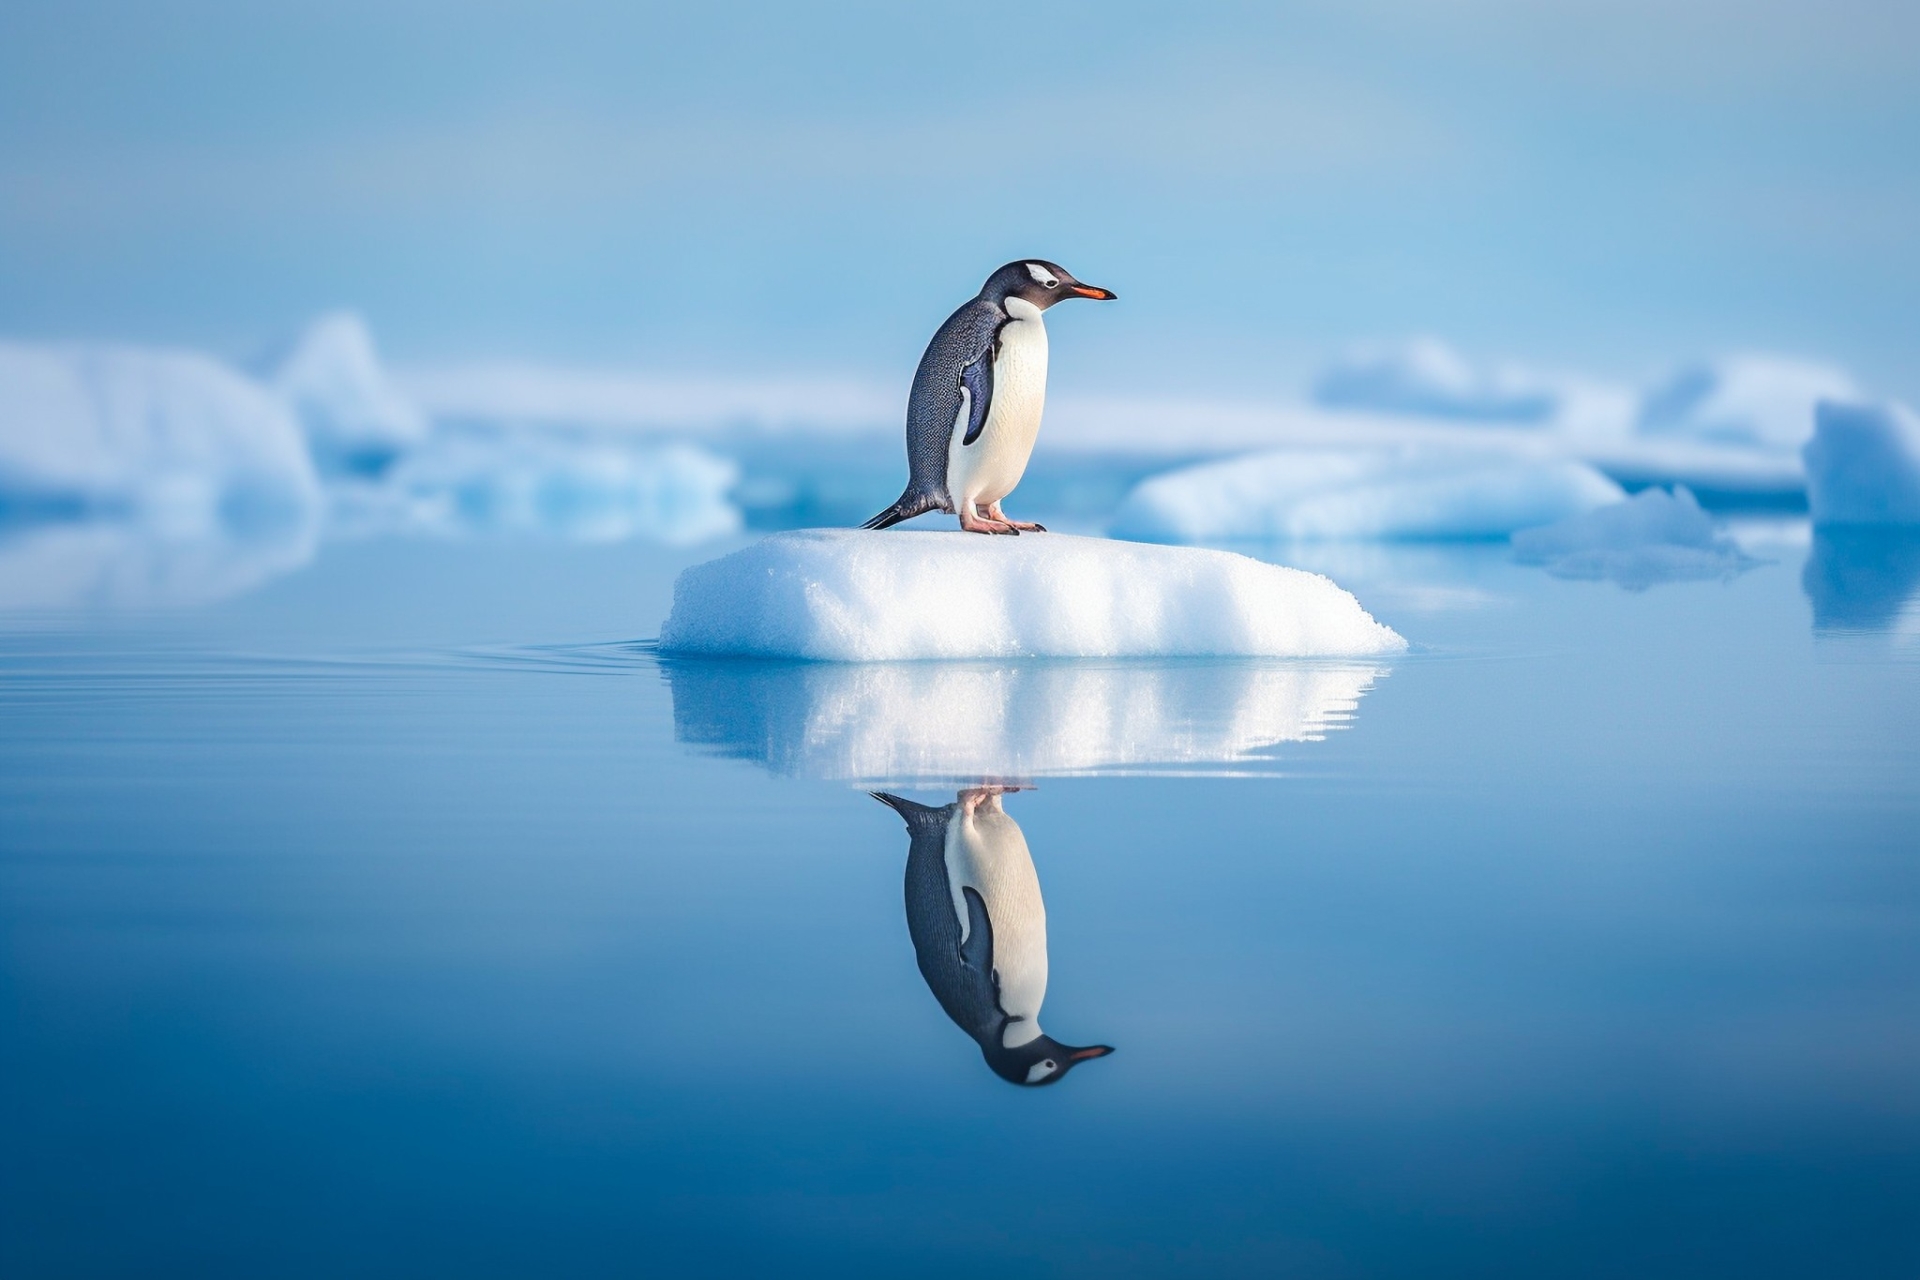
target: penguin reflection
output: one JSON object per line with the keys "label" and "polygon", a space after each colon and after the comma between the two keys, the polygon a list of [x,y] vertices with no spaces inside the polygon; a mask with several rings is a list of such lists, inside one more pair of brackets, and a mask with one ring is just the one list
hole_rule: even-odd
{"label": "penguin reflection", "polygon": [[1015,788],[988,786],[962,791],[952,804],[935,808],[884,793],[870,793],[904,818],[911,838],[904,886],[908,923],[920,971],[947,1015],[979,1044],[987,1064],[1002,1078],[1020,1085],[1049,1085],[1066,1075],[1075,1064],[1113,1052],[1109,1046],[1073,1047],[1044,1035],[1038,1021],[1048,976],[1044,907],[1034,866],[1021,829],[1003,810],[1000,795]]}

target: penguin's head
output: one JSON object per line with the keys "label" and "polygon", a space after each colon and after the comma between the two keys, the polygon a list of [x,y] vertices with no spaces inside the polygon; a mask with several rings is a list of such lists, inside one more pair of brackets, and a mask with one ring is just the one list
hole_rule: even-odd
{"label": "penguin's head", "polygon": [[1052,1084],[1062,1078],[1078,1063],[1109,1055],[1114,1048],[1103,1045],[1075,1047],[1062,1044],[1043,1034],[1031,1041],[1015,1048],[996,1048],[983,1045],[983,1054],[992,1070],[1003,1079],[1022,1086],[1038,1086]]}
{"label": "penguin's head", "polygon": [[1076,297],[1112,301],[1117,295],[1106,289],[1081,283],[1057,264],[1039,259],[1027,259],[1009,263],[995,271],[987,280],[981,291],[980,297],[1003,304],[1010,299],[1019,299],[1042,311],[1059,301]]}

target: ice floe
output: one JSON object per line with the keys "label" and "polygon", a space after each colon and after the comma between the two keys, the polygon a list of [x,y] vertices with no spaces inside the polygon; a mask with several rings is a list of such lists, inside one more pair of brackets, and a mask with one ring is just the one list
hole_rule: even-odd
{"label": "ice floe", "polygon": [[1819,405],[1815,435],[1804,448],[1810,510],[1815,524],[1920,525],[1920,423],[1903,404],[1828,403]]}
{"label": "ice floe", "polygon": [[264,382],[292,408],[307,435],[316,463],[328,473],[376,474],[426,438],[431,425],[426,415],[394,386],[379,363],[368,328],[359,316],[341,311],[319,317],[282,351],[270,355],[258,364]]}
{"label": "ice floe", "polygon": [[1491,538],[1619,501],[1625,491],[1586,464],[1564,459],[1413,446],[1373,451],[1284,451],[1197,465],[1152,477],[1133,489],[1110,526],[1117,537],[1167,542],[1203,542],[1245,540]]}
{"label": "ice floe", "polygon": [[1352,596],[1325,578],[1221,551],[1150,546],[1054,534],[994,537],[954,532],[819,530],[775,535],[741,551],[682,572],[659,640],[663,652],[848,661],[1037,657],[1346,656],[1399,652],[1406,642],[1369,616]]}
{"label": "ice floe", "polygon": [[1631,589],[1642,589],[1659,582],[1731,577],[1756,563],[1722,532],[1687,489],[1678,486],[1671,491],[1650,487],[1629,499],[1548,525],[1516,532],[1511,539],[1516,560],[1544,567],[1557,577],[1612,581]]}
{"label": "ice floe", "polygon": [[1445,343],[1429,336],[1394,345],[1357,347],[1341,357],[1322,373],[1314,385],[1314,400],[1327,407],[1367,409],[1420,416],[1522,424],[1540,424],[1554,415],[1561,399],[1554,389],[1516,366],[1504,365],[1478,370]]}
{"label": "ice floe", "polygon": [[1283,744],[1318,740],[1352,720],[1360,699],[1386,670],[1375,664],[1292,663],[1258,660],[1184,660],[1172,662],[812,663],[682,659],[668,662],[677,739],[715,754],[753,760],[782,775],[900,785],[1019,780],[1050,775],[1169,770],[1226,773],[1257,765]]}

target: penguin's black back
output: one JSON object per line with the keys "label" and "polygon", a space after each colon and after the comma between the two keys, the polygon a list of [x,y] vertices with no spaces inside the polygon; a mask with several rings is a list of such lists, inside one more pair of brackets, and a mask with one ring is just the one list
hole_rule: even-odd
{"label": "penguin's black back", "polygon": [[957,803],[935,808],[882,793],[873,793],[906,820],[911,839],[905,875],[905,896],[908,925],[921,975],[949,1018],[981,1046],[997,1045],[1007,1017],[999,1006],[993,973],[992,926],[980,894],[970,888],[962,890],[969,915],[968,934],[964,949],[945,860],[946,833],[959,811]]}
{"label": "penguin's black back", "polygon": [[925,512],[952,506],[947,487],[947,463],[953,428],[961,407],[961,371],[991,348],[1001,326],[1011,319],[999,303],[977,296],[958,308],[935,332],[918,365],[911,388],[906,427],[906,438],[910,477],[906,489],[896,503],[866,523],[866,528],[883,528]]}

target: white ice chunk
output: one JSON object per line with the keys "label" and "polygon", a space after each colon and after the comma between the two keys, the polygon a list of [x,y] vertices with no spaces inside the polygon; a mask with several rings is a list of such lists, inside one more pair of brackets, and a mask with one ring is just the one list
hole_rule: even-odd
{"label": "white ice chunk", "polygon": [[80,516],[138,519],[166,533],[196,536],[208,528],[296,524],[311,520],[319,502],[318,485],[300,430],[280,400],[253,382],[198,354],[105,346],[0,343],[0,503],[33,512],[39,508]]}
{"label": "white ice chunk", "polygon": [[1281,744],[1318,740],[1352,720],[1362,696],[1385,670],[1373,664],[1290,663],[1259,659],[1169,662],[816,663],[679,660],[668,664],[677,739],[729,757],[753,759],[779,774],[876,784],[923,785],[1146,770],[1237,771],[1270,755]]}
{"label": "white ice chunk", "polygon": [[373,474],[425,438],[430,427],[427,417],[391,383],[379,363],[370,333],[360,317],[344,312],[325,315],[312,322],[285,351],[262,362],[265,381],[292,406],[310,441],[315,457],[326,470]]}
{"label": "white ice chunk", "polygon": [[1920,524],[1920,423],[1904,405],[1823,403],[1818,407],[1816,434],[1804,449],[1811,514],[1815,524]]}
{"label": "white ice chunk", "polygon": [[1625,491],[1589,466],[1570,460],[1509,454],[1404,448],[1372,451],[1285,451],[1198,465],[1152,477],[1133,489],[1111,524],[1115,536],[1169,542],[1361,538],[1420,539],[1498,537],[1620,500]]}
{"label": "white ice chunk", "polygon": [[1328,407],[1371,410],[1420,416],[1514,423],[1540,423],[1554,415],[1560,400],[1554,389],[1517,367],[1503,365],[1477,370],[1443,341],[1425,336],[1398,345],[1357,347],[1332,364],[1315,383],[1314,399]]}
{"label": "white ice chunk", "polygon": [[1643,398],[1637,427],[1642,435],[1678,437],[1730,445],[1788,450],[1799,447],[1812,434],[1815,404],[1824,399],[1851,400],[1859,394],[1847,372],[1831,365],[1802,359],[1775,356],[1745,355],[1688,365]]}
{"label": "white ice chunk", "polygon": [[1406,642],[1370,617],[1351,595],[1323,577],[1220,551],[1168,548],[1051,534],[988,536],[951,531],[817,530],[784,534],[681,573],[660,641],[663,652],[855,661],[1032,657],[1343,656],[1399,652]]}
{"label": "white ice chunk", "polygon": [[1755,564],[1731,539],[1716,529],[1712,520],[1685,487],[1670,491],[1651,487],[1625,501],[1543,527],[1516,532],[1511,539],[1517,561],[1544,566],[1556,576],[1579,579],[1610,579],[1631,589],[1641,589],[1658,582],[1729,577]]}

